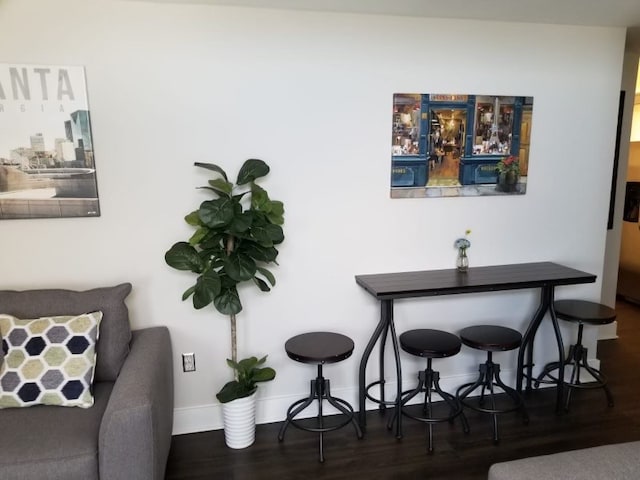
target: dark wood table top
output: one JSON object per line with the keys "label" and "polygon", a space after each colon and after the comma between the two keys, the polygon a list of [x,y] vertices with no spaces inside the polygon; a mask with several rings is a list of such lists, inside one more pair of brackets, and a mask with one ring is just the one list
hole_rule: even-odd
{"label": "dark wood table top", "polygon": [[402,298],[419,297],[532,288],[547,286],[593,283],[596,279],[595,275],[550,262],[539,262],[490,266],[472,267],[465,273],[452,269],[377,274],[357,275],[355,281],[377,299],[384,300]]}

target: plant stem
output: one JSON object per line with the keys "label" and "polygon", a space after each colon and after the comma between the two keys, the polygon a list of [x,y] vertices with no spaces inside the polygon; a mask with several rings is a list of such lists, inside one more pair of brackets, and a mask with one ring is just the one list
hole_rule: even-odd
{"label": "plant stem", "polygon": [[[231,345],[232,361],[237,363],[237,333],[236,314],[230,314],[231,340]],[[234,249],[235,245],[235,239],[233,235],[228,235],[226,242],[226,253],[228,257]],[[234,371],[236,379],[237,381],[237,372]]]}
{"label": "plant stem", "polygon": [[[233,362],[237,362],[237,336],[236,317],[235,313],[230,315],[231,335],[231,344],[232,358]],[[237,371],[236,376],[237,378]]]}

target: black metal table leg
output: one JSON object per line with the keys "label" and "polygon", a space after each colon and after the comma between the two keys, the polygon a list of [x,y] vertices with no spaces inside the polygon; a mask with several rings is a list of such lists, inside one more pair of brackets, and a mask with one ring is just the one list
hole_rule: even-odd
{"label": "black metal table leg", "polygon": [[557,364],[558,370],[558,381],[556,385],[556,412],[561,413],[563,408],[564,390],[564,371],[565,361],[564,357],[565,355],[563,342],[554,305],[553,289],[550,290],[550,298],[549,311],[554,329],[558,348],[558,360]]}
{"label": "black metal table leg", "polygon": [[[522,394],[523,386],[523,379],[526,379],[526,387],[527,391],[531,391],[533,364],[533,345],[536,333],[546,313],[550,306],[549,301],[549,290],[553,290],[553,286],[543,286],[541,290],[540,303],[536,312],[532,318],[523,337],[521,345],[518,352],[516,379],[516,389],[519,394]],[[527,363],[525,366],[524,359],[525,354],[527,354]]]}
{"label": "black metal table leg", "polygon": [[[396,378],[397,386],[395,404],[401,401],[402,395],[402,378],[400,358],[399,344],[395,329],[395,325],[393,321],[393,312],[390,312],[391,314],[389,318],[389,327],[392,339],[392,343],[396,367]],[[401,422],[398,422],[396,427],[396,438],[402,438],[402,429]]]}
{"label": "black metal table leg", "polygon": [[359,368],[359,404],[358,421],[362,432],[366,433],[366,399],[367,395],[366,374],[366,369],[369,358],[375,345],[384,333],[389,327],[389,325],[392,320],[393,304],[393,300],[383,300],[381,303],[381,311],[380,320],[369,341],[362,355]]}

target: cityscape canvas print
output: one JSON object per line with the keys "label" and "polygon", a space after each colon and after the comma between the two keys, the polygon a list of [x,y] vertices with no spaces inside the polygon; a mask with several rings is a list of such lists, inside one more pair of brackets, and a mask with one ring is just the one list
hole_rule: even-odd
{"label": "cityscape canvas print", "polygon": [[77,66],[61,66],[10,64],[0,64],[0,219],[79,217],[94,217],[100,214],[93,143],[84,68]]}
{"label": "cityscape canvas print", "polygon": [[524,96],[396,93],[393,97],[391,152],[391,198],[400,198],[500,195],[521,195],[526,193],[533,108],[533,98]]}

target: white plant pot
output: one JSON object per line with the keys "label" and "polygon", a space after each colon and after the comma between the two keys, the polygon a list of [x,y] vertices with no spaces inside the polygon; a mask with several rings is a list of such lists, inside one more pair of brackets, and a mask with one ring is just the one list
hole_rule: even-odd
{"label": "white plant pot", "polygon": [[240,449],[245,448],[253,444],[255,440],[255,411],[256,391],[251,396],[238,399],[222,404],[222,409],[224,428],[225,442],[228,447],[234,449]]}

